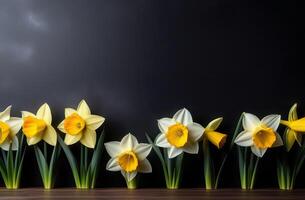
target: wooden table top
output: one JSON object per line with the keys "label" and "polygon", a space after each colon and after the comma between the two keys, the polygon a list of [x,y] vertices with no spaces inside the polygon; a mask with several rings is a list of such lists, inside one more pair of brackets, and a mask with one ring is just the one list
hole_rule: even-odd
{"label": "wooden table top", "polygon": [[88,200],[97,199],[168,199],[186,199],[190,200],[197,199],[232,199],[236,200],[241,199],[253,200],[262,199],[278,200],[283,199],[305,199],[305,190],[299,189],[292,191],[283,191],[276,189],[259,189],[251,191],[244,191],[237,189],[222,189],[211,191],[206,191],[203,189],[181,189],[177,190],[157,189],[144,189],[130,190],[119,188],[104,189],[84,190],[80,190],[68,188],[59,189],[45,190],[38,188],[32,188],[13,190],[8,190],[0,187],[0,199],[12,200],[27,199],[35,199],[39,200],[48,199],[64,199],[68,200],[73,199],[84,199]]}

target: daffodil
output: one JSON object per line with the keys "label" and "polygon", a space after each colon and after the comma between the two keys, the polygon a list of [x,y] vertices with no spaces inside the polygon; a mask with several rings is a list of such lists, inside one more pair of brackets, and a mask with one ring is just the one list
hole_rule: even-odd
{"label": "daffodil", "polygon": [[[23,142],[23,135],[20,137],[17,136],[21,134],[17,134],[21,128],[22,124],[22,119],[20,118],[10,116],[11,106],[8,106],[4,111],[0,112],[0,146],[2,149],[2,157],[0,160],[0,169],[1,177],[7,189],[15,189],[19,188],[19,185],[23,166],[23,162],[25,153]],[[17,153],[13,153],[14,150]]]}
{"label": "daffodil", "polygon": [[174,158],[184,152],[192,154],[197,154],[199,149],[198,141],[201,137],[203,135],[204,129],[200,124],[194,122],[190,113],[187,109],[183,108],[177,112],[172,118],[163,118],[158,121],[158,125],[161,132],[156,139],[156,145],[160,147],[167,148],[168,158]]}
{"label": "daffodil", "polygon": [[151,144],[138,143],[136,137],[129,133],[125,136],[123,138],[120,142],[116,141],[105,143],[106,150],[111,157],[106,166],[106,169],[110,171],[120,171],[124,177],[126,181],[128,188],[132,189],[136,187],[136,181],[134,180],[138,172],[145,173],[152,173],[152,168],[150,162],[146,158],[149,154],[152,148]]}
{"label": "daffodil", "polygon": [[71,145],[79,141],[85,146],[89,148],[94,148],[96,143],[96,130],[105,122],[105,118],[101,116],[91,114],[90,108],[83,99],[79,104],[77,110],[70,108],[65,108],[65,119],[60,123],[58,127],[62,132],[66,134],[64,141],[67,145]]}
{"label": "daffodil", "polygon": [[248,113],[244,113],[243,122],[243,126],[244,130],[236,137],[235,142],[237,145],[245,147],[251,147],[252,152],[258,157],[262,157],[265,153],[268,148],[276,147],[284,144],[279,134],[276,132],[280,122],[280,115],[269,115],[265,117],[261,120],[256,116],[252,114]]}
{"label": "daffodil", "polygon": [[204,137],[219,149],[222,148],[226,141],[227,137],[227,135],[216,131],[223,120],[223,118],[221,117],[216,119],[215,119],[208,124],[204,131],[203,137]]}
{"label": "daffodil", "polygon": [[22,111],[22,115],[23,123],[22,130],[27,139],[27,141],[28,145],[32,145],[36,144],[42,140],[43,140],[50,145],[55,146],[57,142],[57,134],[55,130],[51,125],[52,121],[52,117],[50,108],[48,104],[44,103],[38,110],[36,114],[36,115],[30,112],[26,111]]}
{"label": "daffodil", "polygon": [[0,146],[3,150],[8,151],[10,148],[14,151],[18,150],[19,143],[18,142],[17,134],[21,128],[22,124],[22,122],[21,118],[13,117],[10,116],[11,106],[8,106],[4,111],[0,112]]}
{"label": "daffodil", "polygon": [[284,134],[284,138],[285,144],[287,151],[291,151],[290,150],[295,142],[296,140],[300,147],[302,144],[302,132],[305,132],[305,117],[298,119],[297,110],[297,104],[294,104],[291,108],[288,115],[288,121],[284,120],[281,120],[281,124],[285,125],[287,127]]}
{"label": "daffodil", "polygon": [[212,159],[209,147],[208,141],[209,141],[215,146],[219,149],[222,148],[226,141],[227,135],[216,131],[220,125],[223,119],[222,117],[215,119],[209,123],[206,127],[204,131],[203,138],[203,146],[204,166],[205,186],[206,190],[207,189],[217,188],[218,184],[219,177],[222,170],[222,165],[223,167],[225,160],[226,162],[226,156],[223,157],[222,163],[218,171],[217,176],[215,176],[215,170]]}

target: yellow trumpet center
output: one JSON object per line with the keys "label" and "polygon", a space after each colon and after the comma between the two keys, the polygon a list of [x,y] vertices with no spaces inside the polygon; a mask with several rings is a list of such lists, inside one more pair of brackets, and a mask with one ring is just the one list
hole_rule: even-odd
{"label": "yellow trumpet center", "polygon": [[2,144],[8,136],[10,131],[10,127],[5,123],[1,121],[0,122],[0,144]]}
{"label": "yellow trumpet center", "polygon": [[188,137],[188,131],[187,127],[181,124],[180,122],[169,127],[167,132],[166,137],[169,143],[174,146],[178,148],[182,147],[187,143]]}
{"label": "yellow trumpet center", "polygon": [[136,155],[133,151],[127,151],[118,156],[118,163],[124,171],[129,172],[135,171],[137,169],[138,165],[138,159]]}
{"label": "yellow trumpet center", "polygon": [[85,123],[84,119],[77,114],[75,113],[73,113],[73,114],[67,117],[64,122],[64,128],[68,134],[72,135],[76,135],[81,132],[84,128],[85,127]]}
{"label": "yellow trumpet center", "polygon": [[30,138],[35,136],[41,132],[46,128],[46,122],[45,124],[44,120],[36,118],[32,116],[29,116],[24,118],[23,127],[23,132],[26,136],[26,137]]}
{"label": "yellow trumpet center", "polygon": [[268,148],[272,147],[272,146],[276,140],[276,135],[272,128],[271,128],[264,126],[259,126],[255,131],[255,132],[252,137],[254,143],[257,147],[262,148]]}

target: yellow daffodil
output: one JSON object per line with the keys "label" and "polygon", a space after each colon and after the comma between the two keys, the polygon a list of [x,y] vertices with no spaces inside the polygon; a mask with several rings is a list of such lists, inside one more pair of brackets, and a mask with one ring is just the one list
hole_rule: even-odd
{"label": "yellow daffodil", "polygon": [[10,149],[10,145],[11,145],[11,149],[14,151],[18,150],[19,143],[18,142],[17,134],[21,128],[22,124],[22,120],[21,118],[13,117],[10,116],[11,106],[8,106],[4,111],[0,112],[0,146],[3,150],[7,151]]}
{"label": "yellow daffodil", "polygon": [[291,108],[288,115],[288,121],[282,120],[281,119],[281,124],[288,126],[287,127],[284,134],[284,138],[287,151],[291,151],[290,150],[295,142],[296,140],[300,147],[301,146],[302,138],[302,136],[300,132],[305,132],[305,117],[298,119],[297,110],[297,104],[294,104]]}
{"label": "yellow daffodil", "polygon": [[163,118],[158,121],[158,125],[161,132],[156,138],[156,145],[160,147],[167,148],[168,156],[169,158],[173,158],[179,155],[183,152],[186,152],[192,154],[197,154],[199,149],[198,140],[203,136],[204,128],[200,124],[194,123],[192,117],[190,113],[187,109],[183,108],[176,113],[172,118]]}
{"label": "yellow daffodil", "polygon": [[216,131],[216,130],[222,122],[223,118],[222,117],[220,118],[215,119],[208,124],[204,131],[203,137],[205,137],[214,145],[219,149],[222,148],[226,141],[227,137],[227,135]]}
{"label": "yellow daffodil", "polygon": [[85,146],[89,148],[94,148],[96,143],[96,132],[95,130],[101,126],[105,120],[105,118],[101,116],[96,115],[92,115],[89,107],[83,99],[79,104],[77,110],[70,108],[65,108],[65,119],[60,123],[58,127],[62,132],[66,134],[64,141],[66,145],[71,145],[79,141]]}
{"label": "yellow daffodil", "polygon": [[129,182],[133,180],[137,174],[137,172],[146,173],[152,173],[152,168],[150,162],[146,158],[149,154],[152,148],[151,144],[138,143],[137,138],[130,133],[123,137],[123,138],[120,142],[116,141],[105,143],[106,150],[111,157],[106,166],[106,169],[110,171],[121,171],[121,172],[125,179]]}
{"label": "yellow daffodil", "polygon": [[47,143],[53,146],[55,146],[57,142],[57,135],[56,130],[52,127],[51,122],[52,124],[52,116],[50,108],[48,104],[44,103],[38,110],[36,114],[36,115],[30,112],[26,111],[22,111],[22,115],[23,123],[22,130],[27,139],[27,141],[28,145],[32,145],[36,144],[42,140],[43,140]]}
{"label": "yellow daffodil", "polygon": [[265,117],[261,120],[256,116],[252,114],[248,113],[244,113],[243,120],[243,126],[244,130],[237,136],[234,142],[238,145],[248,147],[246,146],[251,146],[251,149],[254,154],[259,157],[262,157],[268,148],[275,147],[283,145],[283,142],[280,136],[276,131],[279,125],[280,121],[280,115],[269,115]]}

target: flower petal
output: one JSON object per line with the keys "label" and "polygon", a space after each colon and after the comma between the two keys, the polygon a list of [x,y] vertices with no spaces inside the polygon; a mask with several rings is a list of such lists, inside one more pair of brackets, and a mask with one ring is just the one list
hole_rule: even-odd
{"label": "flower petal", "polygon": [[145,159],[149,154],[151,152],[152,146],[153,145],[143,143],[139,143],[141,144],[136,145],[134,149],[133,150],[136,154],[137,158],[141,161]]}
{"label": "flower petal", "polygon": [[102,125],[105,120],[105,118],[97,115],[90,115],[85,119],[86,123],[86,127],[92,130],[96,130],[97,129]]}
{"label": "flower petal", "polygon": [[166,148],[170,148],[171,146],[168,141],[165,134],[163,133],[161,133],[157,135],[155,142],[156,145],[160,147]]}
{"label": "flower petal", "polygon": [[71,145],[77,143],[79,140],[80,142],[80,140],[82,136],[82,132],[76,135],[73,135],[67,134],[66,133],[64,141],[66,145]]}
{"label": "flower petal", "polygon": [[171,158],[169,159],[174,158],[182,153],[183,153],[183,152],[182,148],[179,148],[171,147],[167,149],[168,157]]}
{"label": "flower petal", "polygon": [[4,122],[10,119],[10,114],[12,105],[11,107],[11,105],[7,107],[4,111],[0,112],[0,121],[3,121]]}
{"label": "flower petal", "polygon": [[275,131],[276,137],[276,139],[272,146],[272,147],[276,147],[284,145],[283,144],[283,142],[281,136],[276,132]]}
{"label": "flower petal", "polygon": [[297,110],[297,104],[295,103],[291,108],[288,115],[288,120],[290,121],[294,121],[298,119]]}
{"label": "flower petal", "polygon": [[49,124],[46,128],[46,129],[42,137],[43,140],[50,145],[55,146],[56,146],[57,140],[57,135],[56,130],[51,126]]}
{"label": "flower petal", "polygon": [[27,138],[27,142],[29,146],[32,145],[36,144],[41,141],[42,137],[41,133],[38,133],[38,134],[30,138]]}
{"label": "flower petal", "polygon": [[223,118],[221,117],[216,119],[215,119],[210,122],[205,129],[207,131],[215,131],[219,126],[223,120]]}
{"label": "flower petal", "polygon": [[108,142],[104,144],[105,146],[105,148],[107,152],[110,156],[110,157],[114,158],[112,157],[117,157],[120,153],[121,155],[122,150],[120,144],[120,142],[116,141],[111,141],[113,142]]}
{"label": "flower petal", "polygon": [[28,117],[29,116],[36,117],[36,115],[30,112],[26,111],[21,111],[22,115],[22,118]]}
{"label": "flower petal", "polygon": [[71,108],[65,108],[65,118],[73,114],[73,113],[77,113],[77,111],[75,109]]}
{"label": "flower petal", "polygon": [[252,147],[251,145],[251,150],[255,155],[259,157],[263,157],[263,156],[265,153],[267,149],[268,148],[262,149],[257,147],[253,145]]}
{"label": "flower petal", "polygon": [[202,136],[204,132],[204,127],[197,123],[192,123],[188,125],[187,128],[189,132],[189,141],[194,142],[198,141]]}
{"label": "flower petal", "polygon": [[279,125],[281,120],[281,116],[280,115],[272,114],[273,115],[269,115],[265,117],[261,120],[261,122],[271,128],[275,131],[276,131]]}
{"label": "flower petal", "polygon": [[244,113],[243,122],[243,128],[248,131],[253,131],[256,127],[260,125],[261,123],[258,117],[252,114],[248,113]]}
{"label": "flower petal", "polygon": [[1,144],[0,145],[1,148],[6,151],[9,151],[10,146],[12,143],[12,147],[11,147],[13,151],[17,151],[19,147],[19,143],[18,138],[16,135],[15,138],[14,136],[12,142],[7,139]]}
{"label": "flower petal", "polygon": [[121,169],[121,168],[117,161],[117,158],[111,158],[107,163],[106,165],[106,169],[109,171],[120,171]]}
{"label": "flower petal", "polygon": [[286,149],[289,152],[290,151],[292,147],[295,142],[295,138],[296,139],[294,134],[295,132],[289,128],[286,128],[285,132],[284,133],[284,138]]}
{"label": "flower petal", "polygon": [[62,132],[65,133],[67,133],[64,127],[64,119],[58,126],[57,128]]}
{"label": "flower petal", "polygon": [[175,120],[171,118],[161,118],[163,119],[159,119],[158,122],[158,126],[160,130],[162,133],[166,133],[168,131],[168,127],[172,126],[172,125],[176,124]]}
{"label": "flower petal", "polygon": [[198,154],[199,148],[198,142],[192,143],[191,142],[187,143],[183,148],[183,151],[190,154]]}
{"label": "flower petal", "polygon": [[133,149],[137,144],[138,146],[138,142],[135,136],[134,136],[130,133],[127,134],[127,135],[123,137],[120,143],[121,147],[123,151],[129,151]]}
{"label": "flower petal", "polygon": [[253,145],[253,141],[252,136],[253,136],[252,132],[244,130],[245,131],[243,131],[237,135],[237,136],[234,142],[235,143],[240,146],[251,146]]}
{"label": "flower petal", "polygon": [[173,117],[175,121],[181,123],[186,126],[189,124],[193,123],[192,117],[190,112],[185,108],[184,108],[180,110],[175,113],[174,117]]}
{"label": "flower petal", "polygon": [[145,173],[151,173],[152,171],[152,167],[150,163],[147,159],[142,160],[139,164],[139,165],[137,169],[138,172]]}
{"label": "flower petal", "polygon": [[85,118],[86,117],[91,114],[90,108],[89,107],[85,100],[81,100],[81,101],[78,106],[77,111],[80,115],[81,116]]}
{"label": "flower petal", "polygon": [[52,121],[52,117],[50,108],[48,104],[46,103],[44,103],[38,110],[36,114],[37,118],[40,119],[44,120],[46,124],[47,123],[49,125],[51,125]]}
{"label": "flower petal", "polygon": [[21,128],[23,122],[21,118],[13,117],[10,118],[10,119],[5,122],[6,123],[9,125],[10,129],[10,133],[13,133],[11,134],[16,135],[19,131]]}
{"label": "flower petal", "polygon": [[121,173],[125,179],[125,180],[129,181],[128,182],[132,180],[136,177],[137,173],[137,171],[130,172],[126,172],[122,170],[121,169]]}
{"label": "flower petal", "polygon": [[96,143],[96,132],[90,129],[86,128],[83,132],[83,134],[80,140],[81,143],[85,146],[89,148],[94,148]]}

